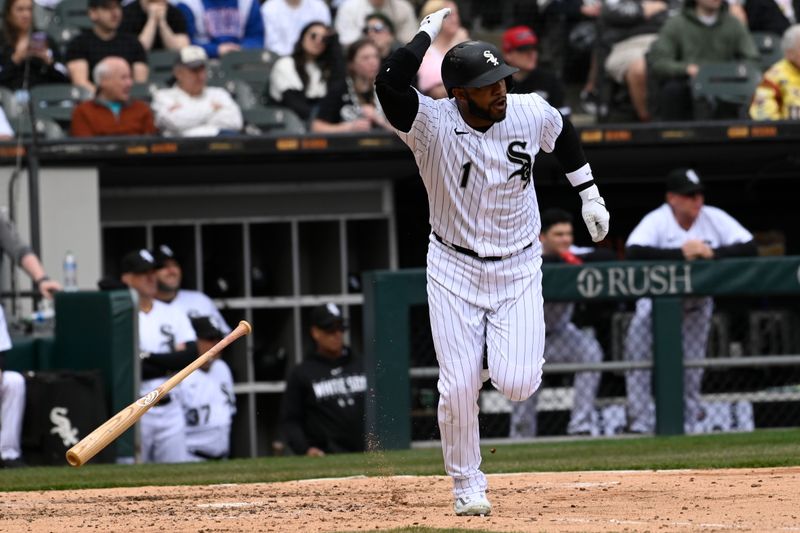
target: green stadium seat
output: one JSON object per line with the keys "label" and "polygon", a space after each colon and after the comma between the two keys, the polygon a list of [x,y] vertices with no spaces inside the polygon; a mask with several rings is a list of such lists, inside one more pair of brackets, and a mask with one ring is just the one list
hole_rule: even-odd
{"label": "green stadium seat", "polygon": [[227,79],[239,79],[249,84],[253,90],[254,95],[262,96],[269,84],[270,71],[277,56],[265,50],[242,50],[224,55],[220,60],[222,72]]}
{"label": "green stadium seat", "polygon": [[69,84],[44,84],[33,87],[30,91],[30,97],[33,102],[34,112],[37,118],[44,118],[54,120],[62,127],[68,128],[71,122],[72,112],[78,104],[92,97],[91,93],[85,88]]}
{"label": "green stadium seat", "polygon": [[696,102],[707,106],[711,111],[711,118],[715,118],[715,111],[721,107],[728,107],[735,106],[741,110],[750,102],[762,75],[761,70],[756,66],[742,62],[723,62],[702,65],[691,86],[693,96]]}
{"label": "green stadium seat", "polygon": [[[55,140],[62,139],[68,135],[65,131],[55,120],[44,118],[37,118],[35,122],[37,136],[46,140]],[[14,119],[11,125],[15,132],[16,136],[28,140],[32,137],[34,131],[28,114],[22,114]]]}
{"label": "green stadium seat", "polygon": [[772,65],[783,58],[783,52],[781,48],[781,36],[777,34],[768,32],[752,32],[751,35],[755,43],[760,55],[759,62],[762,71],[766,70]]}
{"label": "green stadium seat", "polygon": [[148,52],[149,81],[159,83],[168,83],[173,77],[173,67],[178,56],[178,52],[170,50],[156,50]]}
{"label": "green stadium seat", "polygon": [[152,82],[148,82],[144,83],[137,83],[133,84],[130,94],[131,99],[143,101],[149,103],[151,102],[156,91],[166,86],[163,84]]}
{"label": "green stadium seat", "polygon": [[229,92],[242,110],[245,110],[260,106],[260,103],[251,86],[245,81],[235,78],[209,79],[208,86],[224,88]]}
{"label": "green stadium seat", "polygon": [[[245,124],[245,131],[256,134],[263,133],[275,133],[298,134],[305,133],[306,129],[305,125],[301,119],[292,111],[286,108],[274,106],[258,106],[242,111]],[[252,128],[257,129],[254,132]]]}

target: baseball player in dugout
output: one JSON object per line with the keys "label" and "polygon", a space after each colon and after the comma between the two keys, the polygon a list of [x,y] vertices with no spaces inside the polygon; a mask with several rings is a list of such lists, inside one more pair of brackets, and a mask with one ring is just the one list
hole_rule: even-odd
{"label": "baseball player in dugout", "polygon": [[[546,331],[544,357],[547,362],[599,364],[603,359],[602,347],[593,334],[577,326],[573,321],[575,302],[544,302],[544,318]],[[542,262],[580,265],[586,262],[615,260],[614,254],[610,249],[578,247],[573,245],[573,220],[570,212],[557,208],[548,208],[541,213],[541,233],[539,237],[542,245]],[[567,431],[568,435],[590,435],[597,432],[592,416],[601,376],[599,371],[576,372],[574,382],[574,400]],[[537,393],[524,402],[513,402],[509,437],[514,438],[531,438],[537,435]]]}
{"label": "baseball player in dugout", "polygon": [[[679,168],[670,172],[666,179],[666,201],[661,206],[647,214],[633,230],[626,243],[626,258],[630,260],[710,260],[757,255],[757,247],[750,232],[730,215],[721,209],[704,204],[704,187],[697,172],[686,168]],[[682,344],[685,360],[705,359],[713,310],[713,299],[709,297],[684,298],[683,305]],[[651,393],[651,376],[649,370],[626,371],[626,379],[628,430],[633,433],[653,433],[655,425],[655,411]],[[628,329],[624,345],[626,360],[639,361],[651,358],[652,347],[651,298],[637,299],[635,312]],[[684,372],[684,428],[687,433],[696,432],[706,416],[701,402],[702,368],[690,368]]]}
{"label": "baseball player in dugout", "polygon": [[314,308],[312,312],[310,333],[315,345],[313,352],[307,355],[303,361],[290,372],[282,402],[281,417],[281,429],[289,448],[297,455],[320,456],[330,453],[363,451],[365,447],[364,424],[364,397],[366,389],[366,379],[361,361],[355,358],[344,344],[344,331],[348,328],[339,307],[331,302]]}
{"label": "baseball player in dugout", "polygon": [[[13,346],[9,335],[3,308],[0,305],[0,468],[12,468],[26,466],[21,454],[21,436],[26,394],[25,380],[21,373],[5,369],[4,354]],[[60,283],[48,277],[38,257],[31,248],[22,242],[13,224],[4,214],[0,214],[0,248],[12,260],[14,265],[20,266],[30,277],[36,290],[45,298],[52,299],[53,295],[62,288]]]}
{"label": "baseball player in dugout", "polygon": [[[149,250],[141,249],[130,252],[123,257],[120,270],[122,282],[137,293],[139,306],[138,321],[139,346],[141,363],[141,381],[139,395],[143,396],[156,388],[173,374],[192,362],[197,356],[196,335],[187,314],[177,307],[167,304],[156,299],[156,262]],[[190,460],[187,452],[184,415],[180,400],[180,387],[175,388],[143,415],[140,422],[141,442],[141,455],[143,462],[166,463],[184,462]]]}
{"label": "baseball player in dugout", "polygon": [[447,7],[424,18],[414,39],[389,57],[376,80],[376,90],[389,121],[413,153],[428,195],[431,228],[427,260],[427,291],[432,334],[439,367],[438,390],[440,394],[438,414],[445,468],[453,480],[454,510],[457,515],[488,515],[492,507],[486,495],[487,479],[481,471],[478,418],[483,352],[486,345],[489,375],[495,388],[512,401],[524,401],[536,391],[541,381],[545,335],[541,280],[540,217],[535,189],[531,184],[534,158],[540,149],[553,153],[567,172],[567,177],[582,201],[582,215],[593,241],[600,241],[607,235],[610,219],[573,125],[537,94],[508,94],[508,85],[516,69],[506,64],[497,47],[479,40],[457,44],[446,53],[440,71],[449,98],[435,100],[423,95],[410,85],[424,55],[449,12]]}

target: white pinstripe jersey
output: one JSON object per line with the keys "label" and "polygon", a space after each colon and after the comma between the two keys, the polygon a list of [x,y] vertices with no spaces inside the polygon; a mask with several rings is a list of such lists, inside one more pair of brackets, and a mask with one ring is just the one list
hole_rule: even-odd
{"label": "white pinstripe jersey", "polygon": [[537,197],[531,182],[533,160],[540,149],[551,153],[563,126],[561,114],[537,94],[507,94],[507,118],[494,124],[484,133],[470,127],[461,117],[454,99],[433,99],[418,93],[419,105],[417,114],[408,133],[396,131],[412,151],[428,194],[430,222],[433,231],[447,242],[473,250],[481,256],[504,256],[518,252],[532,242],[538,254],[540,247],[538,237],[540,225]]}

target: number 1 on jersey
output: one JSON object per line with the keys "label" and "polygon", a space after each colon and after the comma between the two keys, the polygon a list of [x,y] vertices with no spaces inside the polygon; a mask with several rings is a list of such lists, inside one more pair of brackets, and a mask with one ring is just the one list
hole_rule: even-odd
{"label": "number 1 on jersey", "polygon": [[467,184],[471,170],[472,162],[468,162],[463,165],[462,170],[462,175],[460,184],[460,188],[465,188]]}

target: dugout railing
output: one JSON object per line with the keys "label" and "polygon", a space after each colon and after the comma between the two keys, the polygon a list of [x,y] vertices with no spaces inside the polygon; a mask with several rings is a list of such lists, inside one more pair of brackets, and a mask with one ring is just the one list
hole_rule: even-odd
{"label": "dugout railing", "polygon": [[[604,375],[595,405],[605,427],[619,426],[599,434],[616,434],[624,429],[626,404],[625,375],[629,371],[652,369],[652,393],[655,411],[654,434],[665,435],[695,432],[684,425],[684,371],[702,370],[702,398],[710,418],[700,431],[731,430],[800,425],[800,334],[797,295],[800,290],[800,257],[765,257],[687,262],[626,262],[543,266],[543,294],[546,302],[574,302],[581,313],[595,319],[582,324],[602,337],[606,355],[600,364],[546,363],[538,403],[542,435],[555,434],[544,422],[563,428],[574,394],[570,383],[575,372],[596,370]],[[436,437],[436,365],[431,343],[427,312],[424,269],[368,272],[364,285],[364,357],[370,392],[366,407],[367,425],[372,441],[387,449],[402,449]],[[684,362],[682,337],[683,301],[700,296],[713,296],[715,307],[705,358]],[[635,301],[641,297],[652,297],[652,359],[644,361],[626,361],[614,340],[624,334]],[[507,437],[509,403],[487,383],[480,396],[482,438]]]}

